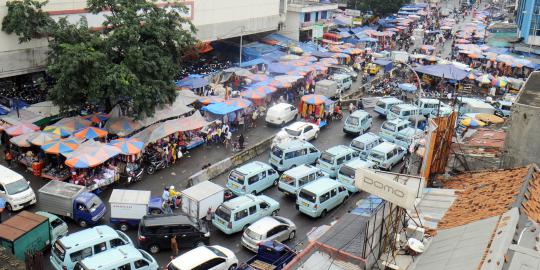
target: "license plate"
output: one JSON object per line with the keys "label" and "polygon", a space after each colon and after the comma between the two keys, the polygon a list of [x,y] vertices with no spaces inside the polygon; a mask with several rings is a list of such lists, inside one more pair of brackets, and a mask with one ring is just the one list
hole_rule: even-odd
{"label": "license plate", "polygon": [[304,202],[303,201],[303,205],[306,207],[310,206],[309,205],[308,203]]}
{"label": "license plate", "polygon": [[233,189],[234,188],[238,188],[238,185],[234,184],[232,184]]}
{"label": "license plate", "polygon": [[226,222],[220,219],[218,219],[219,222],[224,225],[225,223]]}

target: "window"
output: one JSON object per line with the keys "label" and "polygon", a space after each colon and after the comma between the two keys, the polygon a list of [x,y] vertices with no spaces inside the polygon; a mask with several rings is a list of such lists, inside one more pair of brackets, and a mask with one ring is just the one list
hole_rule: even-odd
{"label": "window", "polygon": [[289,152],[285,154],[285,159],[291,159],[295,157],[296,153],[295,151],[291,151],[293,152]]}
{"label": "window", "polygon": [[76,262],[93,255],[92,252],[92,247],[89,247],[82,250],[77,251],[70,254],[70,257],[72,262]]}
{"label": "window", "polygon": [[330,192],[328,192],[324,194],[320,197],[320,200],[319,198],[320,203],[324,203],[326,201],[330,198]]}
{"label": "window", "polygon": [[349,160],[351,160],[352,156],[352,154],[348,154],[346,157],[347,162]]}
{"label": "window", "polygon": [[308,126],[304,128],[304,133],[306,133],[313,129],[313,127],[312,126]]}
{"label": "window", "polygon": [[394,152],[392,151],[391,151],[387,153],[387,159],[389,159],[393,157],[394,156]]}
{"label": "window", "polygon": [[311,20],[311,13],[304,13],[304,22],[310,22]]}
{"label": "window", "polygon": [[267,236],[268,238],[276,235],[286,230],[287,228],[287,226],[283,225],[279,225],[268,231]]}
{"label": "window", "polygon": [[260,202],[260,207],[261,209],[265,209],[269,207],[269,206],[266,202],[262,202],[261,204]]}
{"label": "window", "polygon": [[270,169],[269,171],[268,169],[268,175],[273,175],[277,173],[274,169]]}
{"label": "window", "polygon": [[258,180],[259,182],[259,175],[255,175],[251,177],[248,180],[248,184],[250,185],[257,182]]}
{"label": "window", "polygon": [[266,171],[264,171],[260,173],[260,179],[266,178]]}
{"label": "window", "polygon": [[119,267],[118,266],[118,270],[131,270],[131,266],[128,262],[128,264],[123,265]]}
{"label": "window", "polygon": [[305,149],[298,150],[297,152],[297,156],[302,156],[307,154],[307,149],[303,148]]}
{"label": "window", "polygon": [[251,215],[255,214],[257,210],[256,209],[256,205],[252,205],[254,206],[249,207],[249,214]]}
{"label": "window", "polygon": [[94,246],[94,254],[97,254],[106,250],[107,250],[106,243],[104,242],[97,244]]}
{"label": "window", "polygon": [[315,21],[318,21],[319,19],[319,12],[315,12]]}
{"label": "window", "polygon": [[0,186],[0,191],[5,192],[5,190],[3,186],[1,184]]}
{"label": "window", "polygon": [[334,189],[332,190],[331,191],[331,197],[333,197],[337,195],[337,191],[338,190]]}
{"label": "window", "polygon": [[141,267],[149,266],[149,263],[146,261],[142,259],[135,261],[134,264],[135,268],[143,268]]}
{"label": "window", "polygon": [[346,191],[346,189],[342,186],[340,186],[339,185],[338,190],[340,193]]}
{"label": "window", "polygon": [[225,259],[221,258],[214,258],[204,263],[205,268],[203,269],[211,269],[225,262]]}
{"label": "window", "polygon": [[317,149],[313,148],[311,148],[309,149],[310,153],[316,153],[317,151]]}
{"label": "window", "polygon": [[309,183],[309,177],[307,176],[305,176],[299,179],[299,186],[302,186],[308,183]]}
{"label": "window", "polygon": [[235,221],[241,220],[242,219],[248,216],[248,210],[246,209],[242,210],[241,210],[235,214]]}
{"label": "window", "polygon": [[54,228],[55,228],[63,224],[63,221],[60,219],[54,219],[51,223],[51,227]]}
{"label": "window", "polygon": [[323,19],[327,19],[328,15],[328,12],[326,11],[322,11],[320,16],[322,20]]}
{"label": "window", "polygon": [[316,175],[317,174],[313,173],[309,175],[309,182],[310,182],[316,179]]}
{"label": "window", "polygon": [[336,161],[336,165],[341,165],[345,160],[345,156],[342,157],[337,159]]}

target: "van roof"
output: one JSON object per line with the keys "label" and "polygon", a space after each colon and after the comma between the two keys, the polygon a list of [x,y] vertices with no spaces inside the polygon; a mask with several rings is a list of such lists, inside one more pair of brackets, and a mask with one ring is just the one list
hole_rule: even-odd
{"label": "van roof", "polygon": [[338,181],[331,179],[327,177],[322,177],[305,185],[302,189],[305,190],[309,191],[315,194],[320,194],[340,185]]}
{"label": "van roof", "polygon": [[418,109],[418,107],[414,105],[410,104],[406,104],[402,103],[403,104],[399,104],[393,105],[401,109],[402,110],[411,110]]}
{"label": "van roof", "polygon": [[35,214],[48,218],[49,222],[53,221],[57,219],[59,219],[59,217],[55,215],[48,212],[42,211],[39,211],[35,212]]}
{"label": "van roof", "polygon": [[408,127],[402,130],[397,132],[397,134],[407,136],[413,136],[415,133],[419,134],[423,133],[423,131],[419,129],[414,130],[416,129],[413,127]]}
{"label": "van roof", "polygon": [[346,78],[351,77],[350,75],[346,74],[339,73],[337,74],[332,75],[334,76],[334,79],[342,79]]}
{"label": "van roof", "polygon": [[320,169],[314,166],[305,164],[302,164],[302,165],[292,168],[282,173],[292,177],[301,176],[305,175],[310,173],[319,171]]}
{"label": "van roof", "polygon": [[327,86],[331,86],[336,84],[336,82],[331,80],[325,80],[327,79],[316,82],[316,85]]}
{"label": "van roof", "polygon": [[23,176],[12,170],[4,166],[0,165],[0,183],[4,184],[8,184],[16,181],[22,179],[24,179]]}
{"label": "van roof", "polygon": [[513,102],[505,100],[499,100],[498,103],[500,103],[502,105],[507,105],[511,106],[513,103]]}
{"label": "van roof", "polygon": [[410,123],[410,121],[399,118],[394,118],[396,119],[388,120],[387,121],[387,122],[397,125],[397,126],[405,124]]}
{"label": "van roof", "polygon": [[[424,103],[436,103],[438,104],[440,100],[439,99],[429,98],[420,98],[419,100]],[[441,103],[443,103],[442,101]]]}
{"label": "van roof", "polygon": [[388,142],[383,142],[372,149],[372,151],[376,151],[384,153],[386,153],[390,151],[396,147],[398,145]]}
{"label": "van roof", "polygon": [[365,133],[353,139],[355,141],[366,143],[370,143],[381,138],[377,135],[371,132],[367,132],[369,133]]}
{"label": "van roof", "polygon": [[362,118],[367,115],[369,115],[369,113],[363,110],[357,110],[353,112],[350,116],[361,118]]}
{"label": "van roof", "polygon": [[379,101],[389,104],[388,103],[392,104],[390,103],[403,103],[403,101],[395,97],[383,97],[385,98],[381,98]]}
{"label": "van roof", "polygon": [[346,166],[354,169],[361,168],[369,168],[376,164],[370,161],[366,161],[361,159],[354,159],[344,164],[344,166]]}
{"label": "van roof", "polygon": [[118,236],[118,233],[112,228],[106,225],[102,225],[90,228],[77,232],[68,235],[59,239],[63,246],[67,249],[79,246],[87,246],[87,244],[93,244],[95,240],[102,239],[107,240]]}
{"label": "van roof", "polygon": [[192,218],[187,215],[183,214],[165,214],[161,215],[145,215],[142,219],[140,223],[146,227],[159,226],[163,226],[177,224],[194,224],[194,222]]}
{"label": "van roof", "polygon": [[235,170],[243,174],[249,174],[254,172],[258,172],[262,170],[266,170],[271,168],[271,166],[267,164],[260,161],[252,161],[252,162],[245,164],[240,167],[236,168]]}
{"label": "van roof", "polygon": [[138,204],[148,204],[150,200],[151,195],[151,191],[143,190],[138,190],[118,189],[113,189],[113,190],[109,198],[109,203],[115,203]]}
{"label": "van roof", "polygon": [[312,144],[306,141],[295,139],[287,141],[286,141],[276,144],[278,145],[275,145],[281,149],[301,148],[311,147],[315,147]]}
{"label": "van roof", "polygon": [[122,265],[132,261],[137,260],[143,257],[140,250],[130,245],[126,245],[110,249],[99,253],[95,255],[88,257],[82,260],[81,263],[83,265],[88,269],[98,270],[101,269],[107,270],[108,269],[114,269],[119,266],[118,264]]}
{"label": "van roof", "polygon": [[336,145],[324,151],[330,154],[335,156],[339,154],[345,153],[354,152],[355,150],[347,146],[343,145]]}
{"label": "van roof", "polygon": [[246,204],[251,203],[258,201],[258,198],[255,196],[250,194],[246,194],[248,195],[239,196],[223,203],[223,205],[229,209],[233,210],[237,208]]}

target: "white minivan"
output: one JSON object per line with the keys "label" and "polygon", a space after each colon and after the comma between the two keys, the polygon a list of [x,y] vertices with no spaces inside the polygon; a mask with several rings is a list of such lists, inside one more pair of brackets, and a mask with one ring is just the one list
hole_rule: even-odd
{"label": "white minivan", "polygon": [[9,211],[17,211],[22,209],[37,202],[36,196],[33,190],[30,186],[28,181],[21,175],[1,165],[0,166],[0,197],[6,201],[6,209]]}

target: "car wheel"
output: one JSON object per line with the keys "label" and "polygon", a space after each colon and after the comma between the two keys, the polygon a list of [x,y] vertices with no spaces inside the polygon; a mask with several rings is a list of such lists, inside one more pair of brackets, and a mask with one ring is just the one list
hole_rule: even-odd
{"label": "car wheel", "polygon": [[231,265],[228,269],[229,270],[235,270],[237,266],[235,265],[237,264],[235,264]]}
{"label": "car wheel", "polygon": [[347,196],[349,195],[345,196],[342,202],[343,203],[348,200],[349,196]]}
{"label": "car wheel", "polygon": [[325,208],[321,213],[320,217],[322,218],[326,217],[327,213],[327,211]]}
{"label": "car wheel", "polygon": [[290,232],[289,237],[288,239],[291,240],[295,237],[295,233],[296,233],[294,230]]}
{"label": "car wheel", "polygon": [[244,231],[251,225],[249,223],[247,224],[243,227],[242,231]]}
{"label": "car wheel", "polygon": [[295,122],[297,119],[298,115],[296,113],[293,119]]}
{"label": "car wheel", "polygon": [[160,248],[157,244],[153,244],[149,247],[148,251],[153,254],[157,254],[160,250]]}
{"label": "car wheel", "polygon": [[79,223],[79,226],[83,228],[87,227],[87,222],[83,220],[79,220],[78,225]]}
{"label": "car wheel", "polygon": [[250,193],[255,196],[257,195],[257,192],[254,190]]}
{"label": "car wheel", "polygon": [[394,165],[390,164],[387,170],[388,171],[392,171],[393,166]]}
{"label": "car wheel", "polygon": [[279,182],[277,178],[275,181],[274,179],[273,186],[277,186]]}
{"label": "car wheel", "polygon": [[124,223],[121,223],[119,226],[120,231],[124,232],[128,231],[129,227],[128,224]]}
{"label": "car wheel", "polygon": [[279,209],[275,210],[274,210],[271,215],[273,216],[277,216],[277,215],[279,211]]}
{"label": "car wheel", "polygon": [[5,206],[8,211],[8,212],[12,212],[13,210],[12,206],[8,203],[6,203],[6,206]]}
{"label": "car wheel", "polygon": [[316,132],[314,136],[314,139],[317,139],[319,134],[319,132]]}
{"label": "car wheel", "polygon": [[195,247],[198,247],[205,246],[205,243],[202,241],[198,241],[197,243],[196,241]]}

